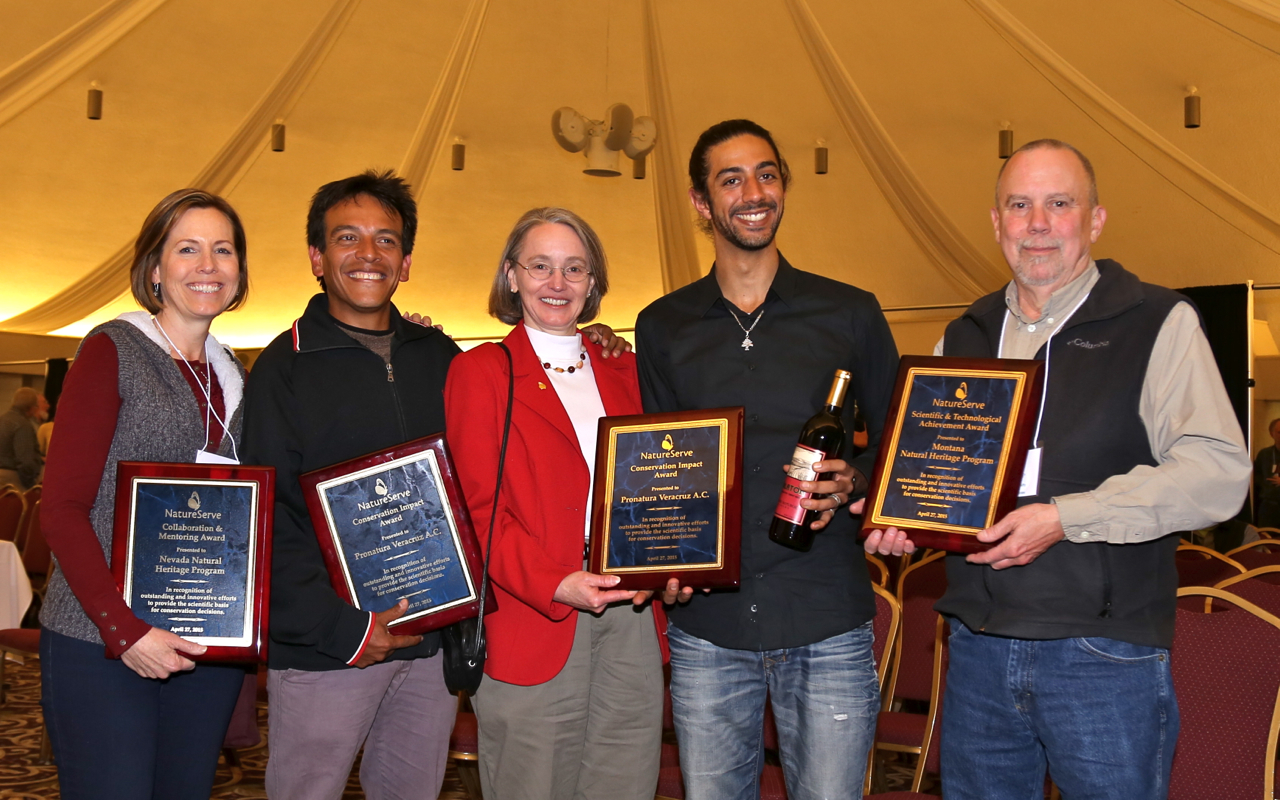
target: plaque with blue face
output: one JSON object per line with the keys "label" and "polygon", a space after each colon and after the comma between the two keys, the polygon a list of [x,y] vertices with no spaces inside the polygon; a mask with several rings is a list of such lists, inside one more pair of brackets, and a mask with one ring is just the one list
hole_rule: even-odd
{"label": "plaque with blue face", "polygon": [[695,588],[732,587],[739,586],[741,503],[742,407],[607,417],[599,421],[589,557],[591,571],[604,575],[617,575],[622,579],[616,588],[633,589],[663,588],[672,576]]}
{"label": "plaque with blue face", "polygon": [[976,534],[995,523],[1016,506],[1028,451],[1033,440],[1042,389],[1042,361],[909,356],[902,359],[862,523],[863,534],[892,527],[906,531],[915,545],[957,552],[977,552],[993,546],[977,541]]}
{"label": "plaque with blue face", "polygon": [[478,614],[480,576],[483,563],[442,433],[300,476],[309,510],[333,586],[342,598],[363,611],[382,612],[406,598],[409,605],[405,614],[389,626],[393,633],[411,635],[439,628]]}
{"label": "plaque with blue face", "polygon": [[233,465],[119,462],[116,507],[112,552],[112,571],[125,602],[142,621],[208,647],[195,661],[265,661],[270,569],[270,540],[273,506],[274,472],[273,468]]}

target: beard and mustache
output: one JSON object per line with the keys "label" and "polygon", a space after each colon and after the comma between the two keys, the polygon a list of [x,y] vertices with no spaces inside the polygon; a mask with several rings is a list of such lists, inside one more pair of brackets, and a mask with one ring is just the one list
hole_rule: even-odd
{"label": "beard and mustache", "polygon": [[[1061,278],[1067,269],[1063,256],[1063,241],[1059,239],[1049,240],[1039,240],[1024,239],[1017,242],[1018,260],[1011,266],[1020,284],[1028,286],[1040,286],[1051,285]],[[1030,247],[1041,248],[1050,247],[1054,248],[1053,252],[1042,255],[1028,255],[1026,249]]]}
{"label": "beard and mustache", "polygon": [[[742,250],[757,251],[768,247],[774,240],[783,215],[778,203],[770,202],[739,205],[725,212],[712,208],[712,224],[715,230],[731,243]],[[742,232],[734,226],[732,220],[734,215],[756,211],[776,212],[772,224],[769,228],[757,231]]]}

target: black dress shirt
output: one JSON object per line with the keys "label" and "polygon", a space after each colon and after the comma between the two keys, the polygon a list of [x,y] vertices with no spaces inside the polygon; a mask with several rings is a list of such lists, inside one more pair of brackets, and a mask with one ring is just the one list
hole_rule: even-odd
{"label": "black dress shirt", "polygon": [[[758,651],[805,646],[852,630],[875,616],[875,605],[855,519],[840,508],[829,526],[817,534],[812,549],[805,554],[768,540],[768,532],[791,457],[803,424],[823,406],[836,369],[853,373],[843,419],[850,438],[853,430],[853,399],[857,400],[868,426],[869,447],[851,463],[870,477],[897,370],[898,357],[891,333],[874,295],[843,283],[795,269],[783,257],[761,310],[747,316],[723,297],[713,271],[707,276],[652,303],[638,316],[636,334],[640,383],[646,412],[745,406],[741,590],[696,593],[689,603],[670,610],[670,620],[681,630],[722,647]],[[732,312],[748,326],[758,317],[749,351],[742,348],[744,334]]]}

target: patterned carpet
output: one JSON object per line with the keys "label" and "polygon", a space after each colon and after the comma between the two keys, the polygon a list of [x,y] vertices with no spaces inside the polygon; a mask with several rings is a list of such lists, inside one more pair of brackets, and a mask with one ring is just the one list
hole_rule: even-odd
{"label": "patterned carpet", "polygon": [[[22,666],[8,662],[4,678],[8,686],[5,703],[0,709],[0,798],[7,800],[46,800],[59,797],[56,770],[53,765],[43,766],[38,763],[42,739],[38,662],[32,661]],[[235,763],[228,764],[225,757],[220,762],[212,800],[265,799],[264,775],[267,759],[266,730],[267,712],[265,704],[259,703],[257,711],[264,742],[255,747],[236,751]],[[450,763],[439,800],[469,800],[456,771]],[[896,763],[887,764],[888,789],[906,789],[910,781],[909,765]],[[342,800],[361,800],[364,796],[359,786],[357,760]]]}

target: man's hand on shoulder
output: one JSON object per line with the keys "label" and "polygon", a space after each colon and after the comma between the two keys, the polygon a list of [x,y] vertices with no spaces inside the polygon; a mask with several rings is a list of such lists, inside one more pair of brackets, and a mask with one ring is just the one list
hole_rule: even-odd
{"label": "man's hand on shoulder", "polygon": [[619,357],[633,349],[631,343],[622,337],[615,334],[612,328],[602,323],[596,323],[581,329],[589,340],[602,346],[604,358]]}
{"label": "man's hand on shoulder", "polygon": [[1029,564],[1065,536],[1057,506],[1050,504],[1032,504],[1017,508],[993,526],[976,534],[979,541],[988,543],[1000,541],[998,545],[987,551],[967,556],[968,563],[986,564],[998,569]]}
{"label": "man's hand on shoulder", "polygon": [[401,316],[406,320],[424,327],[433,327],[443,333],[444,331],[442,324],[433,324],[432,319],[428,316],[424,316],[415,312],[416,313],[405,313]]}
{"label": "man's hand on shoulder", "polygon": [[394,650],[417,645],[423,640],[421,635],[410,636],[391,634],[387,626],[405,614],[408,607],[408,601],[402,598],[399,603],[391,608],[375,614],[374,629],[369,642],[354,666],[362,668],[384,661]]}

